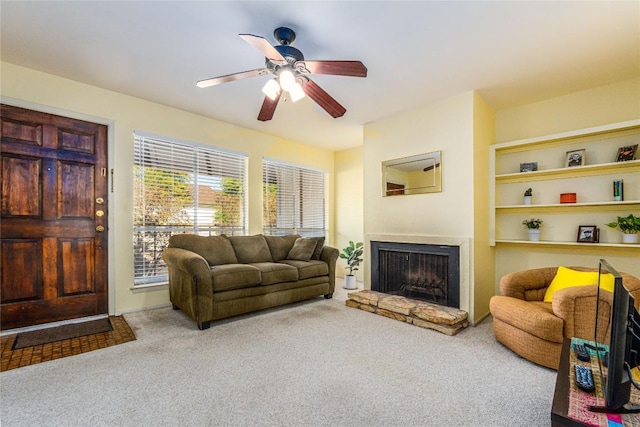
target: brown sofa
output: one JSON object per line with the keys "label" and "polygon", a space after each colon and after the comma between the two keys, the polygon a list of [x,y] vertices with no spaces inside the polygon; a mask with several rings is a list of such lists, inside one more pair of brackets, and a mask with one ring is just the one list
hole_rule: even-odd
{"label": "brown sofa", "polygon": [[[556,275],[557,267],[546,267],[515,272],[505,275],[500,282],[500,295],[492,297],[490,301],[490,310],[493,317],[493,326],[495,339],[519,355],[532,362],[557,370],[559,363],[563,339],[574,337],[593,340],[594,336],[597,290],[597,285],[578,286],[559,290],[554,296],[552,302],[543,302],[546,290]],[[640,280],[628,274],[620,273],[623,278],[623,283],[635,298],[640,303]],[[573,270],[584,271],[597,271],[597,269],[580,267],[568,267]]]}
{"label": "brown sofa", "polygon": [[196,322],[200,330],[209,328],[211,321],[316,297],[323,294],[325,298],[331,298],[335,288],[335,268],[339,250],[324,245],[324,238],[303,238],[298,235],[278,236],[255,235],[251,236],[201,236],[184,234],[172,236],[162,256],[168,266],[170,299],[175,309],[180,309]]}

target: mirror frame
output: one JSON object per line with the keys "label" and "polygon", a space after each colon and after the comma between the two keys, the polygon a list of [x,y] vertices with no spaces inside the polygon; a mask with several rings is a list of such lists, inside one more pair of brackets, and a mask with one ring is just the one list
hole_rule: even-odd
{"label": "mirror frame", "polygon": [[382,193],[383,197],[403,195],[425,194],[438,192],[442,192],[442,150],[430,152],[401,158],[387,160],[382,162]]}

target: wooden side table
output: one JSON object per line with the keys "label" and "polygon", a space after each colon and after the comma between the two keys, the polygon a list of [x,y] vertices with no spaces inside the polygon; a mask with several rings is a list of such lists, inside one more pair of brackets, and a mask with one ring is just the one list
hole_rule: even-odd
{"label": "wooden side table", "polygon": [[570,427],[588,427],[588,425],[570,418],[568,414],[569,404],[570,378],[569,370],[571,367],[570,361],[571,343],[571,339],[564,339],[562,347],[559,367],[557,373],[555,392],[552,404],[551,415],[552,426],[555,427],[565,426]]}

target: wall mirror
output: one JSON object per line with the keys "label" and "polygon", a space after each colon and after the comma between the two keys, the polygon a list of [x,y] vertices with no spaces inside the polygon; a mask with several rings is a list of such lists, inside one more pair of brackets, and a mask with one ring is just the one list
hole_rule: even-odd
{"label": "wall mirror", "polygon": [[389,160],[382,162],[382,192],[383,196],[390,196],[420,194],[438,192],[442,192],[442,155],[441,150],[402,158]]}

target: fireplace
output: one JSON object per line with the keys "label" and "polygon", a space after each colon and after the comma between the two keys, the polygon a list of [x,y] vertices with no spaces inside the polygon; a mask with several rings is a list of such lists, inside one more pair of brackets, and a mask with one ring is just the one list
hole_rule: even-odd
{"label": "fireplace", "polygon": [[416,299],[449,307],[460,308],[460,255],[458,246],[371,241],[371,290]]}

